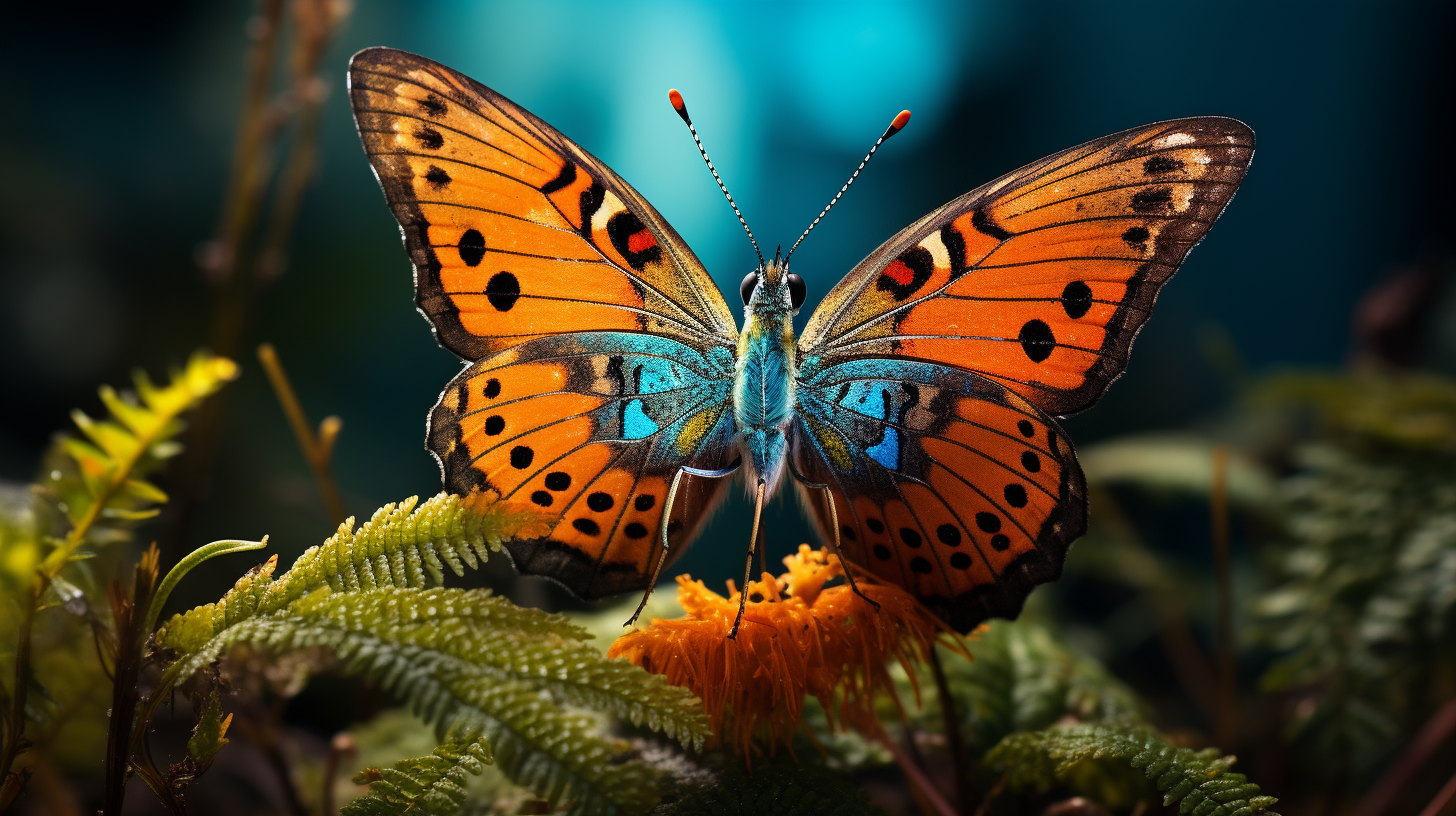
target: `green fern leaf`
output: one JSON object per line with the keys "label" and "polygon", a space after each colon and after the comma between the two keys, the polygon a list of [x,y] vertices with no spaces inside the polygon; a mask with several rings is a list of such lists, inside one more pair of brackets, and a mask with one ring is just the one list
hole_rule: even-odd
{"label": "green fern leaf", "polygon": [[1048,789],[1054,780],[1072,777],[1080,764],[1093,760],[1111,760],[1141,771],[1164,795],[1164,806],[1178,805],[1180,813],[1201,816],[1253,816],[1266,812],[1278,799],[1261,794],[1259,788],[1240,773],[1230,771],[1234,757],[1220,757],[1214,749],[1199,751],[1175,747],[1149,729],[1079,725],[1013,734],[1002,740],[986,757],[989,765],[1003,767],[1012,786]]}
{"label": "green fern leaf", "polygon": [[446,743],[434,750],[430,756],[399,761],[390,769],[367,768],[354,778],[357,783],[370,785],[369,793],[352,801],[341,810],[343,816],[397,816],[408,813],[423,816],[452,816],[460,812],[466,800],[466,775],[479,775],[486,765],[495,763],[488,744],[483,738],[470,741]]}
{"label": "green fern leaf", "polygon": [[540,518],[484,502],[467,508],[460,498],[442,494],[417,507],[414,499],[384,508],[356,531],[349,521],[326,543],[303,554],[287,574],[274,578],[275,559],[246,574],[221,600],[173,617],[156,635],[157,642],[177,655],[168,673],[180,683],[206,667],[233,645],[244,644],[278,654],[321,647],[331,649],[345,671],[369,677],[406,702],[417,715],[440,731],[487,739],[504,774],[554,802],[570,798],[572,812],[642,812],[656,800],[656,772],[639,762],[621,762],[625,745],[600,737],[597,723],[562,706],[593,708],[699,747],[711,732],[699,701],[689,693],[624,661],[610,660],[587,642],[587,632],[564,617],[518,606],[487,591],[440,588],[441,566],[463,569],[523,527],[535,534]]}
{"label": "green fern leaf", "polygon": [[45,459],[45,476],[38,487],[71,524],[71,534],[47,555],[42,566],[51,576],[76,555],[83,542],[104,543],[128,539],[128,526],[156,515],[167,495],[145,480],[181,448],[174,440],[184,428],[180,417],[237,376],[237,366],[230,360],[198,351],[166,386],[156,387],[143,372],[135,375],[135,393],[121,393],[104,386],[99,393],[109,415],[97,420],[78,410],[71,414],[84,439],[60,434]]}
{"label": "green fern leaf", "polygon": [[[1015,621],[995,621],[967,645],[973,661],[948,654],[943,664],[969,747],[980,756],[1011,733],[1044,729],[1068,717],[1084,723],[1138,725],[1143,721],[1137,696],[1096,662],[1060,644],[1046,628],[1026,619]],[[938,730],[943,722],[938,699],[931,699],[920,719],[925,727]],[[927,673],[921,684],[934,682]]]}
{"label": "green fern leaf", "polygon": [[187,744],[187,756],[191,763],[190,774],[200,775],[208,769],[216,755],[229,741],[224,737],[232,720],[232,714],[223,715],[218,692],[214,689],[204,699],[198,722]]}

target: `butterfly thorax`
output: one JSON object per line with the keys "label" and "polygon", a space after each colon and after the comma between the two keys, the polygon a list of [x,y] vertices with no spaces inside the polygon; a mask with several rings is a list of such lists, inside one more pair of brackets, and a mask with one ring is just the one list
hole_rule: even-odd
{"label": "butterfly thorax", "polygon": [[758,283],[745,309],[745,325],[739,337],[734,386],[735,437],[748,473],[747,483],[751,491],[760,479],[771,494],[782,478],[787,447],[787,433],[794,414],[796,373],[793,322],[794,311],[787,282],[787,268],[776,259],[760,268]]}

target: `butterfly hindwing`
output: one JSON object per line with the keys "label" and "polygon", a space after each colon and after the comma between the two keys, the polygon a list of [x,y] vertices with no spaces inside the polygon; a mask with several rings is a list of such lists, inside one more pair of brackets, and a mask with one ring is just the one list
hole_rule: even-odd
{"label": "butterfly hindwing", "polygon": [[[680,465],[721,469],[732,422],[728,404],[732,358],[724,349],[705,355],[672,339],[629,333],[580,333],[535,339],[498,353],[467,368],[447,387],[431,416],[429,443],[441,464],[448,488],[458,493],[491,490],[507,501],[555,517],[552,533],[541,539],[512,541],[506,545],[520,572],[551,576],[585,599],[645,587],[659,554],[659,524],[668,486]],[[668,522],[672,556],[679,554],[708,515],[724,481],[686,477]]]}
{"label": "butterfly hindwing", "polygon": [[415,269],[417,303],[431,322],[441,343],[465,358],[476,359],[537,336],[580,331],[639,331],[674,337],[694,346],[733,344],[736,333],[731,313],[698,259],[660,215],[613,171],[541,120],[483,85],[428,59],[392,49],[374,48],[357,53],[349,65],[350,94],[361,139],[400,226]]}
{"label": "butterfly hindwing", "polygon": [[[813,358],[806,360],[799,388],[800,409],[793,431],[791,454],[796,468],[808,481],[828,484],[834,493],[844,555],[881,578],[906,588],[963,633],[989,617],[1015,617],[1033,586],[1059,577],[1068,545],[1085,530],[1085,481],[1069,442],[1055,421],[1020,395],[988,378],[954,368],[910,360],[863,359],[825,366]],[[827,540],[833,540],[828,509],[820,490],[801,491]]]}
{"label": "butterfly hindwing", "polygon": [[1207,117],[1164,122],[1106,137],[1034,163],[952,201],[891,238],[846,276],[828,295],[807,324],[799,345],[805,354],[833,361],[882,355],[916,358],[974,371],[1008,386],[1049,414],[1069,414],[1090,406],[1125,368],[1132,340],[1148,317],[1159,290],[1229,202],[1252,159],[1253,131],[1237,120]]}

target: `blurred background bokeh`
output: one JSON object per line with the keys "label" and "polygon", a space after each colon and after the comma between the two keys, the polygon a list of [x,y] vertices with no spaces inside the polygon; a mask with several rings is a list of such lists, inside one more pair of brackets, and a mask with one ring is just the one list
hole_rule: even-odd
{"label": "blurred background bokeh", "polygon": [[[396,227],[358,145],[343,84],[347,57],[364,46],[392,45],[437,59],[489,85],[556,126],[619,171],[681,231],[732,303],[754,255],[665,97],[669,87],[682,89],[706,145],[762,244],[790,243],[837,188],[895,112],[908,107],[915,117],[795,257],[810,290],[805,318],[826,290],[880,242],[935,206],[1043,155],[1132,126],[1186,115],[1239,117],[1256,131],[1259,149],[1239,196],[1163,293],[1122,378],[1097,407],[1065,423],[1080,447],[1133,432],[1190,428],[1220,415],[1248,376],[1284,367],[1341,368],[1362,360],[1456,374],[1451,132],[1447,125],[1453,92],[1452,5],[1432,2],[1332,3],[710,2],[440,2],[359,0],[322,57],[317,164],[277,277],[259,285],[234,352],[244,371],[220,413],[210,462],[181,486],[191,500],[147,529],[169,559],[213,538],[270,536],[285,563],[332,529],[314,483],[252,350],[261,341],[274,343],[312,419],[335,413],[344,421],[333,462],[346,511],[365,514],[386,501],[439,490],[439,472],[423,445],[425,414],[461,362],[437,346],[414,306],[410,270]],[[235,146],[257,6],[248,0],[149,4],[28,4],[9,10],[0,38],[9,125],[0,134],[6,165],[0,229],[0,479],[30,481],[40,454],[75,406],[96,413],[98,383],[125,383],[136,366],[159,374],[214,338],[219,291],[206,277]],[[737,570],[747,535],[746,506],[737,498],[677,568],[717,584]],[[1206,508],[1162,508],[1147,536],[1198,551],[1192,565],[1207,564]],[[774,507],[768,544],[775,559],[810,536],[792,497]],[[216,598],[239,571],[231,564],[209,564],[174,597],[175,608]],[[554,588],[511,581],[501,558],[484,580],[535,603],[570,604]],[[1058,589],[1071,607],[1111,604],[1100,594],[1078,599],[1076,584]]]}

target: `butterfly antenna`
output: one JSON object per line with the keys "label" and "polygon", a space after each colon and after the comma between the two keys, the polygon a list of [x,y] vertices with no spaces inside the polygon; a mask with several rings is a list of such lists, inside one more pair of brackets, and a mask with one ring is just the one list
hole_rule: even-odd
{"label": "butterfly antenna", "polygon": [[912,115],[909,110],[902,110],[892,121],[888,128],[874,144],[843,186],[827,205],[811,223],[801,236],[795,241],[784,260],[786,264],[788,259],[807,236],[838,201],[855,181],[878,149],[884,142],[904,128]]}
{"label": "butterfly antenna", "polygon": [[683,98],[679,91],[671,88],[668,95],[672,106],[688,127],[702,157],[711,173],[744,229],[755,250],[760,267],[764,267],[764,259],[752,232],[732,196],[716,170],[703,145],[687,112]]}

